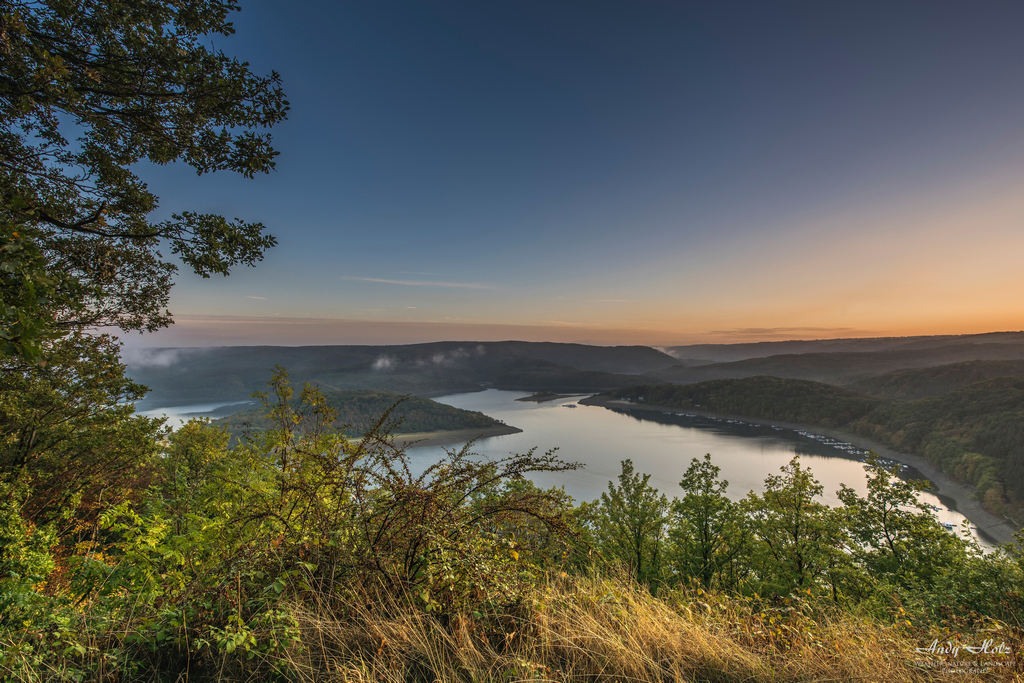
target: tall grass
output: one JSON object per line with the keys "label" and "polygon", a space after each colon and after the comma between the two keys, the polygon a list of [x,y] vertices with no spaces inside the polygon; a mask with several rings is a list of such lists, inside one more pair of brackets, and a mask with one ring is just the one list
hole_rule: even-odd
{"label": "tall grass", "polygon": [[289,652],[292,675],[303,681],[462,682],[564,681],[657,682],[708,681],[870,681],[874,682],[1022,680],[1011,665],[983,673],[948,673],[948,664],[963,660],[916,653],[915,649],[932,637],[944,640],[947,634],[918,632],[880,623],[870,618],[790,600],[768,607],[755,600],[694,592],[676,593],[657,598],[632,582],[598,577],[558,577],[537,588],[512,614],[438,617],[397,601],[383,607],[354,599],[342,613],[323,604],[293,605],[294,615],[300,625],[304,647]]}

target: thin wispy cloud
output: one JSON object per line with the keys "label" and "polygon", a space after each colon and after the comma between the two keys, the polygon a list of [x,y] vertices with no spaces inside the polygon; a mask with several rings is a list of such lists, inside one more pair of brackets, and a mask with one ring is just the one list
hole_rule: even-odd
{"label": "thin wispy cloud", "polygon": [[252,296],[248,296],[245,298],[260,300],[267,300],[267,297]]}
{"label": "thin wispy cloud", "polygon": [[597,303],[632,303],[637,301],[634,299],[616,299],[612,298],[610,299],[600,299],[590,300],[590,302]]}
{"label": "thin wispy cloud", "polygon": [[815,334],[861,336],[872,334],[879,334],[879,332],[870,330],[863,330],[845,327],[786,327],[760,328],[741,328],[730,330],[716,330],[708,332],[707,335],[724,336],[762,336],[786,334],[797,334],[802,335]]}
{"label": "thin wispy cloud", "polygon": [[405,286],[416,286],[475,289],[496,289],[497,286],[480,283],[446,282],[442,281],[406,280],[398,280],[379,278],[374,278],[351,276],[344,276],[341,278],[345,280],[391,284]]}

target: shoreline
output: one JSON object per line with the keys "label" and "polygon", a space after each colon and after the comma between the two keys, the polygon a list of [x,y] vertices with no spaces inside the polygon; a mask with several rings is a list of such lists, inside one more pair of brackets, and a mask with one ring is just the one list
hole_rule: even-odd
{"label": "shoreline", "polygon": [[522,432],[524,430],[508,425],[497,425],[486,428],[473,428],[457,430],[399,434],[395,435],[395,442],[401,444],[406,448],[411,449],[420,447],[444,445],[461,444],[481,439],[513,434]]}
{"label": "shoreline", "polygon": [[582,395],[580,394],[561,394],[556,393],[548,395],[541,395],[539,396],[535,394],[528,396],[513,399],[518,402],[533,402],[540,403],[570,398]]}
{"label": "shoreline", "polygon": [[1012,542],[1017,528],[1008,520],[999,518],[982,508],[981,503],[971,497],[974,487],[956,482],[931,463],[919,456],[896,451],[878,441],[841,429],[743,416],[696,409],[686,409],[655,405],[639,405],[626,401],[602,399],[594,395],[578,402],[587,405],[618,409],[630,412],[677,412],[682,410],[700,416],[742,420],[750,423],[768,426],[772,425],[794,430],[811,431],[848,442],[860,448],[873,451],[881,456],[913,467],[932,483],[931,492],[954,500],[956,510],[977,527],[978,531],[996,544]]}

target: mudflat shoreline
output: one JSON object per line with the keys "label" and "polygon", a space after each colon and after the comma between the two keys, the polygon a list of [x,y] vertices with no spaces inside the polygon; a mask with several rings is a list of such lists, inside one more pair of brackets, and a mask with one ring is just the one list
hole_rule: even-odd
{"label": "mudflat shoreline", "polygon": [[[1000,544],[1013,541],[1017,528],[1010,520],[1000,518],[986,511],[977,500],[971,498],[974,487],[958,483],[922,457],[893,450],[881,442],[841,429],[749,417],[696,409],[685,409],[689,413],[702,416],[741,420],[753,424],[781,426],[788,429],[810,431],[848,442],[864,449],[873,451],[883,457],[909,465],[923,474],[933,485],[932,491],[953,500],[957,510],[975,525],[981,533],[992,542]],[[612,408],[632,412],[680,412],[684,409],[657,405],[641,405],[619,400],[609,400],[594,396],[577,401],[582,404]]]}

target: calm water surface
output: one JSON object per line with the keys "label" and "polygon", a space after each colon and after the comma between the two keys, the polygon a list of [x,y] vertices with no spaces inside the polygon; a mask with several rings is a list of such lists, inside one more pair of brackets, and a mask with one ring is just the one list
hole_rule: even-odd
{"label": "calm water surface", "polygon": [[[482,439],[474,443],[473,452],[493,460],[536,447],[540,453],[556,447],[562,460],[582,462],[584,467],[573,472],[536,474],[533,479],[539,486],[561,486],[578,501],[596,499],[621,472],[621,460],[631,458],[637,471],[652,475],[649,483],[670,497],[681,495],[678,483],[691,460],[710,452],[714,464],[721,468],[720,476],[729,482],[728,495],[738,501],[752,491],[761,492],[766,475],[775,474],[797,454],[824,487],[824,501],[831,505],[840,505],[836,492],[844,482],[862,495],[866,493],[866,476],[859,458],[796,432],[749,424],[736,424],[674,415],[646,414],[644,419],[595,406],[581,406],[572,398],[540,403],[515,401],[528,393],[494,390],[445,396],[433,399],[463,409],[478,411],[524,430],[520,433]],[[228,404],[222,402],[178,406],[139,411],[148,416],[166,415],[173,427],[193,416]],[[445,446],[413,447],[408,451],[413,468],[419,472],[445,456]],[[946,508],[953,503],[931,494],[921,494],[923,501],[936,507],[938,520],[959,527],[965,517]],[[906,476],[924,478],[914,470],[906,470]]]}
{"label": "calm water surface", "polygon": [[201,416],[206,417],[212,417],[208,414],[220,408],[231,405],[237,405],[239,411],[248,409],[256,405],[256,401],[235,401],[228,402],[223,401],[217,402],[200,403],[154,408],[148,408],[145,402],[138,403],[136,413],[148,417],[166,417],[168,425],[175,429],[192,418]]}

